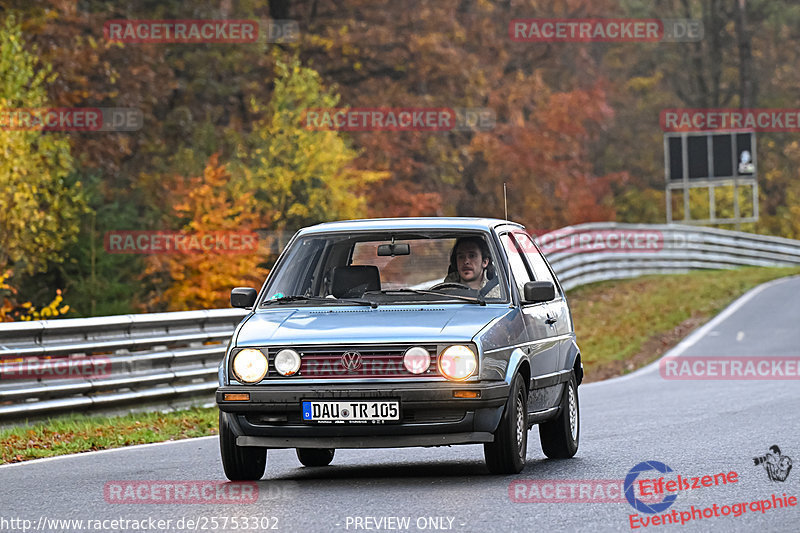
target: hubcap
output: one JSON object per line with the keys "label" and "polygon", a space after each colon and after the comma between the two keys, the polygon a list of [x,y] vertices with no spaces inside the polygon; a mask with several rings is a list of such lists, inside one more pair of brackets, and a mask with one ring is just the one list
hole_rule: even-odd
{"label": "hubcap", "polygon": [[526,451],[524,448],[525,426],[525,418],[526,414],[524,405],[523,392],[517,395],[516,402],[517,419],[516,422],[516,434],[518,450],[520,457],[524,457]]}
{"label": "hubcap", "polygon": [[578,420],[577,401],[575,392],[574,388],[570,383],[569,387],[569,393],[568,397],[569,405],[569,420],[571,436],[573,441],[577,440],[578,426]]}

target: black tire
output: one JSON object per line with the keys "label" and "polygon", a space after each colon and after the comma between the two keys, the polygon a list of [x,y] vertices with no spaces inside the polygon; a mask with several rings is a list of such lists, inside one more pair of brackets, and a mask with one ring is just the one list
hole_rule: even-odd
{"label": "black tire", "polygon": [[297,459],[305,466],[310,467],[320,467],[329,465],[332,461],[335,453],[335,449],[322,449],[296,448]]}
{"label": "black tire", "polygon": [[521,472],[525,465],[526,458],[528,426],[527,419],[527,392],[522,376],[518,374],[513,381],[503,415],[497,429],[494,434],[494,442],[484,444],[484,454],[487,467],[492,474],[515,474]]}
{"label": "black tire", "polygon": [[554,419],[539,425],[540,442],[545,455],[550,458],[569,458],[574,456],[578,449],[580,433],[580,423],[577,381],[573,372],[563,394],[558,416]]}
{"label": "black tire", "polygon": [[221,457],[225,474],[230,481],[257,481],[265,474],[267,455],[267,449],[259,447],[244,447],[236,445],[236,436],[230,426],[227,415],[220,411],[219,421]]}

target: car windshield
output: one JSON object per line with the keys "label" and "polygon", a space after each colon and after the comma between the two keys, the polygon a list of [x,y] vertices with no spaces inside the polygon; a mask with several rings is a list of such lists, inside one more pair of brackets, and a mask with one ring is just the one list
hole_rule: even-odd
{"label": "car windshield", "polygon": [[508,301],[507,285],[501,269],[497,268],[497,252],[489,236],[477,233],[416,232],[412,233],[346,233],[312,234],[295,240],[275,267],[260,308],[290,303],[294,305],[359,304],[397,304],[427,302],[448,303],[495,303]]}

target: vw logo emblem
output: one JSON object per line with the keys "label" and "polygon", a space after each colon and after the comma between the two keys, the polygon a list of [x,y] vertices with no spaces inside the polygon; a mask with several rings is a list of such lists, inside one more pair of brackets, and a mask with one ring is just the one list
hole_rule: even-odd
{"label": "vw logo emblem", "polygon": [[362,364],[361,354],[356,351],[347,351],[342,355],[341,360],[342,366],[347,370],[351,372],[355,371],[361,368]]}

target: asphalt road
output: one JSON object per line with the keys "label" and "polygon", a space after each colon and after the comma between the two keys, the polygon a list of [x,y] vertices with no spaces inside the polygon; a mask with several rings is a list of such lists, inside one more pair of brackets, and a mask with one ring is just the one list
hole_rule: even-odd
{"label": "asphalt road", "polygon": [[[626,377],[579,387],[582,424],[580,450],[572,460],[546,460],[540,449],[536,428],[529,434],[528,465],[519,476],[490,476],[484,466],[481,446],[379,450],[339,450],[331,467],[303,468],[291,450],[270,451],[266,478],[258,483],[258,498],[254,503],[174,504],[108,504],[103,487],[131,480],[202,480],[217,483],[224,479],[215,437],[99,452],[0,467],[0,531],[22,531],[23,519],[30,520],[29,529],[75,531],[186,531],[190,530],[315,532],[374,531],[631,531],[630,516],[638,513],[626,501],[574,503],[568,484],[557,491],[550,480],[571,481],[595,488],[592,480],[614,480],[613,499],[630,468],[643,461],[660,461],[673,469],[666,479],[736,472],[736,482],[680,492],[666,513],[686,511],[770,499],[772,494],[800,497],[800,466],[796,466],[784,482],[770,481],[763,466],[754,466],[753,457],[767,454],[769,446],[779,445],[782,453],[800,462],[800,386],[797,380],[698,381],[665,380],[653,365]],[[681,343],[669,355],[696,356],[797,356],[800,339],[800,279],[787,279],[757,288]],[[637,530],[726,531],[799,531],[800,506],[761,511],[749,506],[743,514],[689,520],[683,525],[651,525]],[[47,519],[83,519],[83,529],[48,523]],[[554,503],[518,502],[512,498],[535,499],[536,493],[556,499]],[[142,520],[138,530],[130,525],[113,519]],[[522,486],[509,491],[512,481]],[[650,471],[649,479],[663,476]]]}

